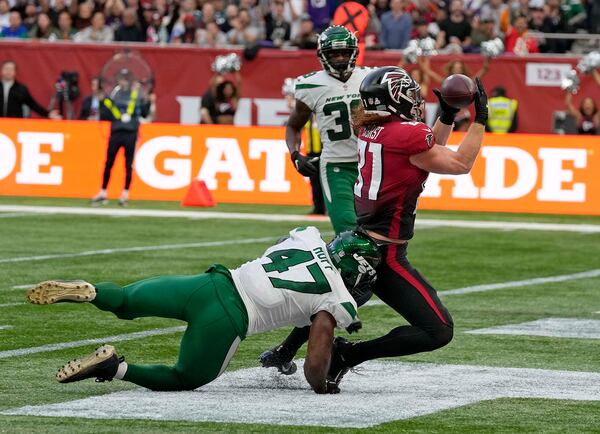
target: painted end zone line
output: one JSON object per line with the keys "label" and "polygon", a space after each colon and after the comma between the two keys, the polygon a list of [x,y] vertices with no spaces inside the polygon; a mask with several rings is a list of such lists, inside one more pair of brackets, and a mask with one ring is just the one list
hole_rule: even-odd
{"label": "painted end zone line", "polygon": [[[0,211],[9,212],[18,212],[52,214],[86,215],[109,216],[136,217],[184,218],[199,219],[214,219],[251,220],[285,222],[329,222],[328,216],[250,213],[236,213],[220,212],[138,209],[107,209],[75,207],[28,206],[18,205],[0,205]],[[600,225],[586,224],[545,223],[529,222],[458,220],[432,219],[420,218],[415,221],[418,226],[466,228],[500,230],[561,231],[583,233],[600,233]]]}
{"label": "painted end zone line", "polygon": [[117,342],[133,340],[154,336],[172,334],[184,331],[187,326],[178,326],[176,327],[163,328],[117,335],[76,341],[59,343],[19,349],[2,351],[0,353],[0,359],[15,357],[43,352],[47,352],[96,344],[103,344],[107,342]]}
{"label": "painted end zone line", "polygon": [[[501,289],[512,288],[516,288],[535,285],[568,281],[582,279],[600,277],[600,269],[596,269],[587,271],[571,274],[537,278],[499,283],[478,285],[454,289],[437,292],[439,296],[458,295],[471,293],[491,291]],[[386,304],[380,300],[372,300],[365,304],[365,306],[376,306]]]}

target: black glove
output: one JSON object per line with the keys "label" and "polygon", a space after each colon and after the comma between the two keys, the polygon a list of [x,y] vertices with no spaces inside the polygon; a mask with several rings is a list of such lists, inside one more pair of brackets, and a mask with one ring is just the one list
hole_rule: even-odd
{"label": "black glove", "polygon": [[486,92],[484,87],[480,79],[476,77],[477,92],[475,96],[474,104],[475,110],[475,117],[474,122],[478,123],[484,126],[486,126],[488,118],[488,100]]}
{"label": "black glove", "polygon": [[362,322],[359,320],[357,320],[353,322],[347,327],[346,326],[346,330],[349,334],[356,333],[361,329],[362,329]]}
{"label": "black glove", "polygon": [[291,154],[291,158],[297,171],[304,176],[310,177],[318,174],[318,169],[315,164],[319,159],[319,157],[309,157],[301,154],[297,151],[295,151]]}
{"label": "black glove", "polygon": [[452,125],[454,121],[455,116],[460,110],[449,105],[443,98],[439,89],[434,89],[433,92],[439,100],[440,114],[439,119],[441,123],[448,125]]}

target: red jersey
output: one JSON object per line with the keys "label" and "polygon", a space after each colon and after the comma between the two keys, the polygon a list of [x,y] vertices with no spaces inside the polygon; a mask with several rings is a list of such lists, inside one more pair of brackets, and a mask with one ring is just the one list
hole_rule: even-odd
{"label": "red jersey", "polygon": [[430,150],[434,143],[433,132],[428,126],[420,122],[407,122],[399,120],[388,122],[362,130],[358,138],[359,154],[359,174],[354,188],[357,222],[362,227],[393,239],[409,240],[413,237],[415,216],[418,199],[429,173],[411,164],[408,157]]}

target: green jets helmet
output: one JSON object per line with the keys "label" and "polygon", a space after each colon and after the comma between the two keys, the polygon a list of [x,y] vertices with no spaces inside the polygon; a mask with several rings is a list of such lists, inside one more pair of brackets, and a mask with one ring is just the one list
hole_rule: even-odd
{"label": "green jets helmet", "polygon": [[[344,26],[335,25],[327,28],[319,35],[317,54],[324,70],[330,75],[336,78],[344,80],[351,74],[355,67],[358,54],[358,42],[357,37]],[[333,55],[340,51],[347,51],[349,58],[348,60],[340,61],[333,59]]]}
{"label": "green jets helmet", "polygon": [[379,264],[381,260],[381,255],[378,247],[373,240],[365,234],[355,231],[346,231],[341,233],[327,245],[327,249],[334,266],[337,268],[346,286],[353,298],[358,299],[365,295],[376,281],[376,268]]}

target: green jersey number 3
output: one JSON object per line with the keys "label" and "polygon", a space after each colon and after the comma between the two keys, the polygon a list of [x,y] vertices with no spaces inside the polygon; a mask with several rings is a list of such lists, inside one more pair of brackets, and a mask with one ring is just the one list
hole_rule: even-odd
{"label": "green jersey number 3", "polygon": [[[352,134],[352,129],[350,121],[350,116],[351,114],[348,109],[348,105],[342,101],[327,103],[323,107],[323,112],[327,117],[337,113],[335,120],[336,128],[334,129],[328,129],[326,132],[330,141],[339,141],[349,139]],[[356,99],[350,102],[350,109],[353,110],[360,104],[360,100]]]}
{"label": "green jersey number 3", "polygon": [[[314,262],[305,266],[312,278],[312,281],[297,281],[268,276],[273,287],[311,294],[323,294],[331,291],[331,287],[318,263]],[[273,262],[261,265],[267,274],[278,273],[284,273],[292,267],[304,264],[312,261],[316,259],[312,252],[298,249],[286,249],[273,252],[266,256]]]}

